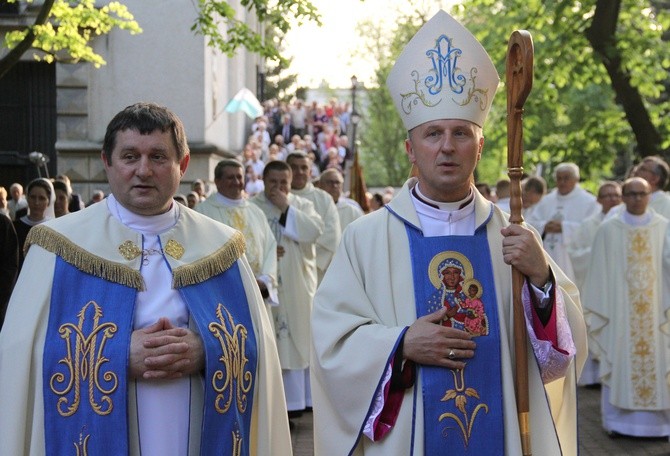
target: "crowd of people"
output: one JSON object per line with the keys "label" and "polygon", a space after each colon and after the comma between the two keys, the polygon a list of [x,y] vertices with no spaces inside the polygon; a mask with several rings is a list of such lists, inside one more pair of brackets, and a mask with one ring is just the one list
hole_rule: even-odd
{"label": "crowd of people", "polygon": [[[579,186],[579,167],[567,162],[554,169],[556,188],[547,193],[545,180],[534,175],[523,180],[524,224],[509,224],[509,182],[474,184],[474,173],[484,147],[483,127],[499,80],[494,64],[475,38],[443,10],[421,28],[396,61],[386,81],[408,134],[405,144],[413,175],[397,193],[391,188],[370,196],[369,215],[342,188],[351,151],[345,134],[350,117],[346,104],[267,104],[267,115],[257,118],[240,158],[218,162],[211,192],[203,180],[193,181],[189,195],[177,194],[190,159],[183,123],[169,108],[141,101],[120,111],[107,126],[101,156],[111,191],[100,204],[81,204],[65,179],[37,179],[28,185],[25,199],[15,185],[2,223],[4,248],[16,244],[14,276],[25,255],[0,334],[0,425],[7,454],[83,454],[183,455],[190,454],[291,455],[290,420],[300,413],[313,412],[315,454],[431,454],[521,454],[527,442],[547,455],[577,455],[576,383],[603,385],[603,424],[609,432],[633,435],[670,435],[670,392],[666,380],[668,349],[664,300],[670,295],[668,220],[668,165],[658,157],[646,157],[623,183],[603,182],[596,197]],[[436,55],[448,60],[458,55],[458,70],[478,76],[437,87],[431,73]],[[529,346],[525,353],[515,351],[512,304],[518,297],[524,307]],[[515,383],[517,357],[526,357],[529,410],[517,410]],[[523,275],[523,286],[516,297],[510,264]],[[533,433],[527,436],[520,414],[531,416]],[[459,53],[442,55],[444,40]]]}
{"label": "crowd of people", "polygon": [[[554,170],[555,188],[547,193],[545,180],[538,176],[531,176],[522,181],[523,216],[542,236],[544,248],[580,291],[589,337],[589,354],[578,383],[586,388],[602,388],[602,421],[604,429],[612,435],[626,435],[640,437],[657,437],[670,436],[670,388],[665,379],[670,365],[669,322],[665,314],[670,305],[666,295],[670,290],[670,195],[664,190],[670,179],[670,167],[661,156],[647,156],[631,169],[624,181],[605,181],[600,184],[596,196],[580,187],[580,169],[575,163],[561,163]],[[502,179],[492,187],[484,183],[477,184],[482,194],[505,210],[509,210],[508,181]]]}

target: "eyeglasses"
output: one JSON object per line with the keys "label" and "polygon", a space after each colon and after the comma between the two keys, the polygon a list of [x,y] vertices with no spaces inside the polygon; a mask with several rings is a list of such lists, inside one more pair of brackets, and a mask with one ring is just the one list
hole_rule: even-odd
{"label": "eyeglasses", "polygon": [[624,197],[639,198],[643,198],[649,195],[651,193],[647,192],[627,192],[623,194]]}
{"label": "eyeglasses", "polygon": [[600,195],[597,197],[603,199],[608,198],[613,199],[617,199],[621,198],[621,194],[617,194],[613,193],[611,194],[606,194]]}

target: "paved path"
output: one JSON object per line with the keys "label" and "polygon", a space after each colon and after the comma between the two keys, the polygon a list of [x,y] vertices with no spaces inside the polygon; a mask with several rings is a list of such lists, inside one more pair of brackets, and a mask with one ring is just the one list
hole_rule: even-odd
{"label": "paved path", "polygon": [[[580,456],[626,456],[630,455],[639,456],[670,456],[670,444],[667,439],[654,439],[621,437],[613,438],[609,437],[602,428],[600,422],[600,390],[580,388],[578,389],[579,427],[580,431],[579,440]],[[305,413],[302,417],[293,420],[296,426],[292,434],[294,456],[313,456],[312,413]],[[541,456],[541,449],[533,449],[536,455]]]}

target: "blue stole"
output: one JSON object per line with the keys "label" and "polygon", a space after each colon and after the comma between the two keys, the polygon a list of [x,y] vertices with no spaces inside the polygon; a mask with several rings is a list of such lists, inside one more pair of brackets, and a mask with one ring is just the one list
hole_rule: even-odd
{"label": "blue stole", "polygon": [[[128,355],[136,294],[136,290],[84,273],[57,256],[43,361],[43,392],[45,412],[46,454],[110,455],[129,454],[127,395]],[[206,354],[204,385],[205,391],[201,438],[201,454],[249,455],[249,444],[257,361],[257,346],[251,316],[238,265],[234,263],[228,270],[201,283],[184,287],[180,291],[199,330]]]}
{"label": "blue stole", "polygon": [[43,384],[45,441],[46,455],[72,454],[81,455],[129,454],[127,399],[127,364],[136,293],[135,289],[86,274],[57,256],[43,359]]}
{"label": "blue stole", "polygon": [[228,270],[202,283],[184,287],[181,291],[197,324],[206,352],[204,412],[201,439],[201,455],[227,454],[237,456],[249,455],[249,446],[258,350],[250,312],[237,261]]}
{"label": "blue stole", "polygon": [[473,236],[450,236],[424,237],[420,230],[406,223],[406,229],[410,243],[417,318],[434,312],[444,306],[449,307],[454,314],[442,324],[469,332],[477,344],[474,358],[467,360],[464,370],[453,370],[435,366],[419,365],[416,374],[421,376],[423,390],[425,455],[504,455],[504,436],[499,322],[493,274],[485,223],[478,228]]}

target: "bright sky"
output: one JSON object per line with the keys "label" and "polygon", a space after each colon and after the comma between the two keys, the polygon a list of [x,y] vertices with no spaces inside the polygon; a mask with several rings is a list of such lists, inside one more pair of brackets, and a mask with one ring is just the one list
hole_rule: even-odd
{"label": "bright sky", "polygon": [[[360,82],[368,85],[372,79],[376,62],[360,57],[362,39],[356,30],[358,22],[371,18],[377,23],[382,23],[391,29],[395,28],[394,22],[399,8],[411,8],[411,3],[407,0],[311,0],[322,16],[322,28],[312,23],[293,28],[285,38],[286,55],[293,58],[289,72],[298,74],[298,86],[318,87],[322,80],[326,80],[332,88],[347,88],[351,86],[350,77],[355,74]],[[412,1],[431,15],[441,7],[449,12],[449,5],[455,4],[458,0],[427,1]]]}

